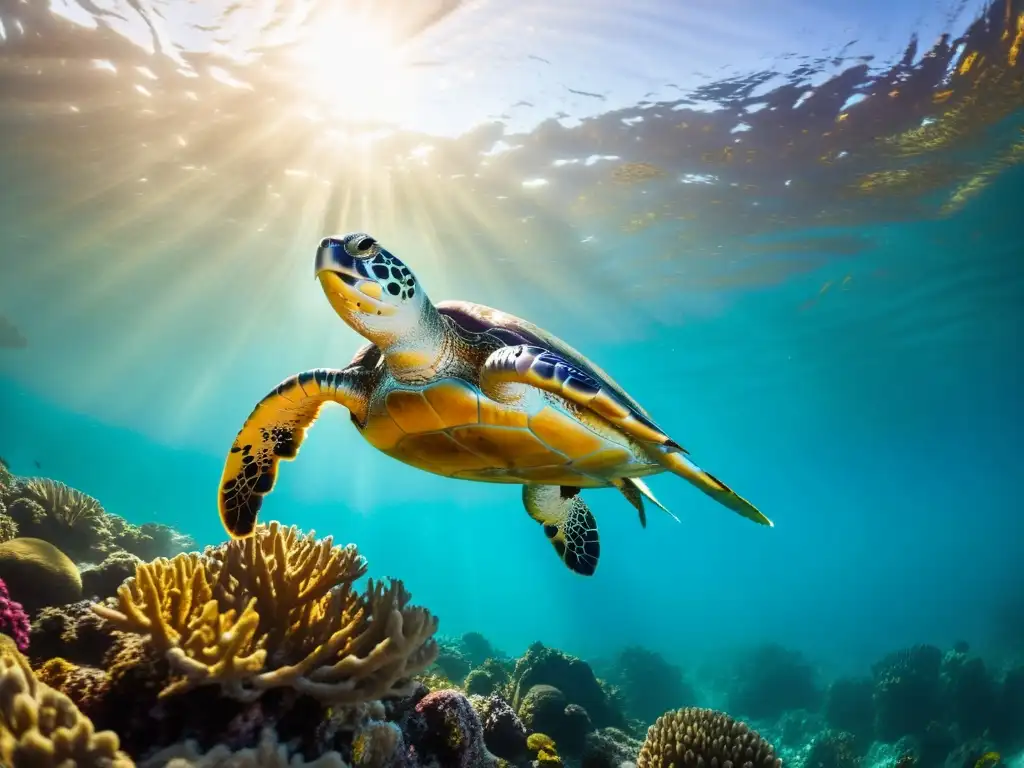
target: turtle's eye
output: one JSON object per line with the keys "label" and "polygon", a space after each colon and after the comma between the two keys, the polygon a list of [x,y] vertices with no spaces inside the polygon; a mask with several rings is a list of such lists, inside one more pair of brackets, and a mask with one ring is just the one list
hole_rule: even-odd
{"label": "turtle's eye", "polygon": [[373,237],[366,235],[360,235],[348,240],[345,246],[348,253],[352,256],[358,258],[368,258],[377,252],[377,242]]}

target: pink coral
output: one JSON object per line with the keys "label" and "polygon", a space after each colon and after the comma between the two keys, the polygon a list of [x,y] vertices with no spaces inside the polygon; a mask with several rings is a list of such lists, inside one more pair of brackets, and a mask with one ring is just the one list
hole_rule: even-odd
{"label": "pink coral", "polygon": [[19,651],[26,652],[29,646],[29,639],[30,625],[28,617],[21,604],[21,603],[11,600],[6,584],[0,578],[0,632],[13,638]]}

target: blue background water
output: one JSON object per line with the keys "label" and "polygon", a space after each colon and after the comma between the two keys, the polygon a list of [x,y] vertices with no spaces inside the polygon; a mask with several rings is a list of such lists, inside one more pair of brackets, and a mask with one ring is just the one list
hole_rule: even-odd
{"label": "blue background water", "polygon": [[[350,214],[343,229],[371,229],[420,275],[432,297],[478,300],[530,318],[581,349],[625,386],[700,463],[753,501],[777,523],[773,530],[756,527],[719,507],[676,477],[653,478],[652,489],[683,523],[652,513],[644,531],[631,507],[613,490],[585,493],[600,525],[604,549],[597,575],[585,580],[567,572],[521,507],[518,488],[451,481],[417,471],[375,452],[357,436],[340,408],[326,411],[264,505],[264,516],[359,544],[374,576],[399,576],[439,617],[445,635],[477,629],[509,653],[537,640],[590,657],[609,655],[628,643],[641,643],[679,662],[771,639],[801,650],[828,668],[864,668],[883,652],[917,642],[987,644],[999,601],[1024,584],[1019,478],[1024,477],[1022,369],[1024,290],[1019,214],[1024,174],[1011,168],[954,216],[923,221],[863,222],[852,230],[874,247],[851,255],[825,253],[817,267],[741,288],[688,289],[685,277],[668,288],[642,266],[644,255],[658,248],[663,228],[606,238],[593,271],[611,270],[613,285],[559,284],[547,295],[513,273],[555,271],[565,252],[533,243],[510,272],[490,264],[487,251],[465,249],[447,262],[421,252],[417,225],[397,215],[391,226]],[[214,500],[225,451],[255,402],[279,381],[302,368],[344,365],[361,341],[335,317],[310,276],[315,238],[264,248],[257,237],[230,255],[187,236],[158,261],[146,259],[146,239],[96,245],[69,268],[41,264],[36,232],[21,249],[9,239],[1,297],[31,340],[29,348],[0,350],[0,451],[17,473],[53,476],[100,499],[108,510],[138,523],[158,519],[211,544],[223,538]],[[794,242],[823,231],[788,232]],[[178,302],[184,283],[194,291]]]}

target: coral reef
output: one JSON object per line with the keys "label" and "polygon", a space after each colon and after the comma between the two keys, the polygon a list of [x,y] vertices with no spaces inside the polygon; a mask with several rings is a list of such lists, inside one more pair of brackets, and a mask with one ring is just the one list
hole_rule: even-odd
{"label": "coral reef", "polygon": [[204,753],[195,741],[184,741],[163,750],[141,764],[138,768],[349,768],[338,752],[330,751],[308,762],[290,755],[286,745],[280,744],[272,728],[263,729],[259,743],[255,747],[233,750],[224,745],[219,745]]}
{"label": "coral reef", "polygon": [[411,738],[418,747],[428,754],[434,755],[444,768],[485,768],[496,764],[496,758],[490,754],[485,745],[483,725],[469,700],[460,692],[452,690],[443,690],[427,694],[414,706],[418,721],[410,726]]}
{"label": "coral reef", "polygon": [[727,709],[753,719],[777,719],[784,711],[797,709],[816,710],[821,702],[821,694],[816,684],[814,670],[800,653],[769,642],[754,649],[738,664],[735,683],[729,693]]}
{"label": "coral reef", "polygon": [[513,762],[517,761],[526,753],[527,729],[510,705],[501,696],[493,695],[488,697],[471,696],[470,700],[483,726],[484,742],[488,750],[497,757]]}
{"label": "coral reef", "polygon": [[847,732],[829,730],[822,733],[815,738],[804,761],[804,768],[858,768],[860,764],[860,756],[855,737]]}
{"label": "coral reef", "polygon": [[80,599],[82,591],[81,577],[76,566],[62,551],[52,544],[40,539],[20,537],[0,544],[0,577],[30,615],[42,608],[67,604]]}
{"label": "coral reef", "polygon": [[595,727],[625,727],[624,714],[616,708],[594,674],[590,666],[584,661],[535,642],[516,663],[510,680],[511,702],[522,718],[521,706],[529,691],[536,685],[547,685],[557,689],[564,695],[567,703],[577,704],[585,709]]}
{"label": "coral reef", "polygon": [[616,676],[613,680],[621,691],[624,698],[627,715],[649,724],[667,710],[697,704],[696,696],[692,688],[684,681],[681,669],[669,663],[659,654],[638,646],[632,646],[621,650],[615,665]]}
{"label": "coral reef", "polygon": [[874,679],[875,729],[876,737],[884,741],[894,741],[902,736],[922,734],[930,722],[941,716],[941,694],[940,671],[943,655],[939,648],[929,645],[918,645],[888,655],[872,667]]}
{"label": "coral reef", "polygon": [[144,564],[142,560],[129,552],[122,550],[115,550],[104,559],[99,565],[81,568],[82,589],[83,594],[94,599],[100,599],[116,595],[117,591],[121,584],[136,574],[137,566]]}
{"label": "coral reef", "polygon": [[467,632],[462,636],[460,645],[463,656],[473,668],[480,667],[489,659],[496,658],[502,654],[497,653],[491,643],[481,634],[477,632]]}
{"label": "coral reef", "polygon": [[193,549],[196,542],[164,525],[153,523],[136,526],[116,515],[106,512],[98,500],[81,491],[54,479],[39,477],[18,478],[8,474],[0,500],[0,541],[20,536],[45,540],[62,551],[72,560],[79,563],[99,563],[109,555],[124,551],[146,560],[170,556]]}
{"label": "coral reef", "polygon": [[21,604],[11,599],[5,583],[0,578],[0,633],[12,638],[19,651],[24,652],[28,649],[30,641],[30,626],[28,617]]}
{"label": "coral reef", "polygon": [[0,764],[11,766],[109,766],[113,768],[132,768],[133,763],[120,749],[118,736],[111,731],[95,732],[92,724],[67,697],[36,679],[28,663],[9,638],[0,635]]}
{"label": "coral reef", "polygon": [[635,762],[642,745],[640,740],[634,739],[621,730],[613,728],[605,728],[593,732],[587,735],[580,763],[580,768],[623,768],[627,765],[632,766]]}
{"label": "coral reef", "polygon": [[874,729],[874,704],[873,700],[874,684],[870,678],[841,678],[832,682],[826,690],[824,706],[825,720],[831,728],[851,733],[859,740],[870,743]]}
{"label": "coral reef", "polygon": [[408,606],[409,596],[399,580],[386,585],[370,581],[364,594],[356,593],[353,583],[365,574],[366,564],[354,546],[335,547],[330,537],[317,541],[312,533],[301,537],[296,527],[284,528],[273,522],[247,538],[207,551],[206,555],[184,554],[139,566],[136,575],[118,589],[118,609],[96,604],[93,611],[122,631],[145,635],[153,649],[164,655],[177,678],[161,691],[164,696],[204,685],[218,685],[225,694],[241,701],[253,701],[270,688],[287,687],[331,704],[357,704],[403,693],[412,676],[432,663],[438,651],[432,636],[438,623],[426,610]]}
{"label": "coral reef", "polygon": [[486,696],[494,693],[503,692],[511,680],[511,671],[506,664],[493,658],[486,658],[480,666],[473,668],[465,678],[464,686],[467,693]]}
{"label": "coral reef", "polygon": [[637,768],[681,768],[685,766],[721,766],[732,765],[771,768],[780,768],[781,762],[775,755],[774,748],[746,725],[719,711],[701,708],[685,708],[661,715],[650,729],[637,758]]}

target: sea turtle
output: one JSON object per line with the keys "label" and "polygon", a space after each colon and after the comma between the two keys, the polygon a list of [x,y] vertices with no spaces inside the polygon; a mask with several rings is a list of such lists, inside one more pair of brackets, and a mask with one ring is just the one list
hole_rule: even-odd
{"label": "sea turtle", "polygon": [[681,476],[726,507],[758,523],[771,526],[771,521],[720,481],[688,460],[686,451],[657,426],[647,412],[599,368],[566,343],[525,320],[489,307],[463,301],[431,302],[410,269],[369,234],[354,233],[322,239],[316,254],[315,273],[334,311],[368,342],[344,369],[313,369],[287,378],[256,405],[229,450],[219,489],[219,509],[223,524],[233,538],[252,534],[263,498],[274,486],[280,460],[292,460],[324,403],[334,402],[346,407],[357,430],[376,449],[414,467],[451,478],[522,485],[525,510],[537,522],[565,565],[580,575],[594,574],[601,550],[595,519],[580,494],[582,488],[617,487],[636,510],[645,527],[644,497],[666,511],[640,477],[668,471]]}

